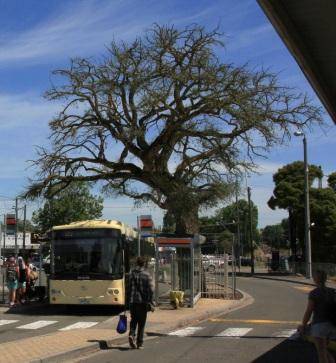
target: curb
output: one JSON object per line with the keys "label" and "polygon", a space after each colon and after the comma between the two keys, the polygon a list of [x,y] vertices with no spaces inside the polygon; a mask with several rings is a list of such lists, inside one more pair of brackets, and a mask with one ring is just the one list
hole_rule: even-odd
{"label": "curb", "polygon": [[[82,346],[72,350],[64,351],[53,355],[42,357],[28,362],[32,363],[56,363],[65,362],[71,359],[79,358],[82,354],[91,354],[105,349],[112,344],[117,345],[121,345],[127,343],[127,336],[117,337],[106,340],[93,342],[89,345]],[[254,302],[254,298],[248,294],[242,291],[237,289],[244,297],[235,305],[224,309],[222,308],[215,309],[211,311],[207,311],[197,316],[192,316],[180,321],[175,325],[169,326],[169,330],[173,330],[194,323],[199,323],[213,317],[231,312],[242,308],[253,303]],[[160,335],[160,331],[147,333],[151,334],[156,334]],[[152,339],[154,337],[150,337],[145,340]]]}
{"label": "curb", "polygon": [[253,277],[260,279],[270,280],[277,281],[287,282],[304,285],[310,286],[314,286],[316,285],[312,282],[299,281],[291,279],[281,278],[272,277],[260,276],[254,275]]}
{"label": "curb", "polygon": [[243,296],[243,297],[237,304],[230,307],[230,306],[224,309],[222,308],[215,309],[210,311],[206,311],[201,314],[198,314],[198,316],[191,316],[188,318],[186,318],[175,325],[168,328],[172,329],[180,328],[187,325],[195,323],[199,323],[213,317],[231,312],[245,307],[253,303],[254,302],[254,298],[248,294],[242,291],[237,289]]}

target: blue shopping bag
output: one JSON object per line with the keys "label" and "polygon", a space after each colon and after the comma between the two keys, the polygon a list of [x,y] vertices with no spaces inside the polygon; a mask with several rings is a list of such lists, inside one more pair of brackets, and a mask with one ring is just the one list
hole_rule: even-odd
{"label": "blue shopping bag", "polygon": [[120,316],[119,314],[119,321],[116,329],[117,333],[122,334],[124,334],[127,330],[127,316],[125,314],[121,314]]}

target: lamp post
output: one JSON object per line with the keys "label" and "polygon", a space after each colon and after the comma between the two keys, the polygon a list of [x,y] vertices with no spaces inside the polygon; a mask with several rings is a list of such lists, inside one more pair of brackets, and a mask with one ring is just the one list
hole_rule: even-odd
{"label": "lamp post", "polygon": [[299,137],[303,137],[304,157],[304,193],[305,199],[304,197],[305,217],[305,238],[306,260],[306,278],[309,279],[312,277],[312,270],[311,247],[310,224],[310,218],[309,195],[309,178],[308,180],[309,171],[307,153],[307,142],[306,135],[301,131],[295,131],[294,135]]}

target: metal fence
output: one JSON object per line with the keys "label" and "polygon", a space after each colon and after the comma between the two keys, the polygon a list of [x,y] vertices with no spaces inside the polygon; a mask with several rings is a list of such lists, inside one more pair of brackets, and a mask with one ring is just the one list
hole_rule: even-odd
{"label": "metal fence", "polygon": [[186,306],[193,307],[201,297],[210,298],[232,299],[237,297],[236,290],[236,284],[235,265],[230,263],[228,255],[225,254],[221,255],[201,256],[180,255],[174,251],[164,251],[164,253],[159,254],[158,258],[155,288],[156,288],[156,300],[158,304],[171,304],[171,291],[177,292],[182,291],[184,295],[184,302]]}
{"label": "metal fence", "polygon": [[203,297],[210,298],[233,299],[237,298],[239,294],[236,288],[236,268],[235,261],[230,258],[228,254],[217,254],[215,255],[206,255],[202,256],[202,279],[201,277],[202,285],[201,291]]}

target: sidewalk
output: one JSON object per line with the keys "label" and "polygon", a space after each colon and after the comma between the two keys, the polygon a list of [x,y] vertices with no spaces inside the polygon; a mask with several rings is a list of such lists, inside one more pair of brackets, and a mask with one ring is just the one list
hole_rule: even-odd
{"label": "sidewalk", "polygon": [[[99,329],[80,329],[68,331],[61,331],[41,336],[37,336],[4,343],[0,345],[0,354],[1,360],[8,363],[39,362],[62,362],[83,355],[81,354],[90,353],[112,344],[122,344],[127,342],[127,334],[122,335],[116,334],[116,328],[118,317],[113,317],[102,323]],[[213,299],[201,299],[194,309],[189,308],[185,308],[174,310],[169,307],[163,307],[148,315],[148,322],[146,329],[148,336],[156,336],[163,335],[177,328],[246,306],[253,302],[253,298],[245,293],[243,299],[237,301]]]}
{"label": "sidewalk", "polygon": [[[297,275],[291,274],[285,274],[281,275],[281,274],[277,275],[267,274],[260,274],[256,273],[253,277],[264,279],[275,280],[289,282],[306,285],[313,286],[315,286],[313,279],[308,279],[302,275],[296,274]],[[327,280],[327,286],[336,289],[336,282],[331,280]]]}

